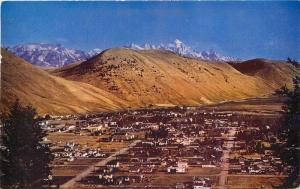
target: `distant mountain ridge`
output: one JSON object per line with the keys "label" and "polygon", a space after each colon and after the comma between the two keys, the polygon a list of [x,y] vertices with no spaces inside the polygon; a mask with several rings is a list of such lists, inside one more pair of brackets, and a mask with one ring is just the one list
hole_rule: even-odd
{"label": "distant mountain ridge", "polygon": [[[59,44],[33,43],[29,44],[23,44],[10,47],[7,48],[9,51],[31,63],[31,64],[43,67],[61,67],[74,62],[87,60],[103,51],[97,48],[87,52],[82,50],[77,49],[67,48]],[[176,39],[172,43],[156,45],[150,44],[139,45],[132,43],[124,47],[136,50],[166,50],[171,51],[179,55],[194,58],[205,60],[230,62],[231,61],[240,61],[240,59],[229,56],[225,56],[213,50],[205,51],[197,51],[193,49],[189,46],[185,44],[180,40]]]}
{"label": "distant mountain ridge", "polygon": [[184,43],[181,40],[177,39],[174,42],[166,44],[162,44],[158,45],[148,44],[140,45],[132,43],[124,47],[136,50],[152,50],[156,49],[161,50],[166,50],[171,51],[182,56],[188,56],[186,57],[196,58],[204,60],[219,61],[226,61],[224,62],[231,61],[240,61],[241,59],[229,56],[225,56],[220,54],[214,50],[212,49],[208,51],[197,51],[193,49],[189,46]]}
{"label": "distant mountain ridge", "polygon": [[83,61],[88,59],[98,54],[103,50],[99,49],[94,49],[88,52],[83,51],[74,49],[66,48],[59,44],[50,44],[38,43],[35,43],[31,44],[27,44],[17,45],[12,47],[8,47],[8,50],[15,54],[16,55],[35,65],[45,67],[59,67],[72,63],[76,61]]}

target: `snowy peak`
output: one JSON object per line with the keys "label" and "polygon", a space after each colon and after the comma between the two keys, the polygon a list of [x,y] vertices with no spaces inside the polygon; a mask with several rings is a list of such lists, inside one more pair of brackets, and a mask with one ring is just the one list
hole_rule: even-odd
{"label": "snowy peak", "polygon": [[157,45],[147,44],[141,45],[135,44],[133,43],[125,47],[136,50],[144,50],[155,49],[168,50],[173,52],[182,56],[185,56],[193,58],[197,58],[205,60],[220,61],[232,61],[241,60],[236,58],[228,56],[225,56],[218,53],[212,49],[208,51],[197,51],[193,49],[189,46],[184,43],[180,40],[179,39],[175,39],[173,43],[163,44]]}
{"label": "snowy peak", "polygon": [[[190,54],[192,57],[193,52],[194,53],[192,49],[190,49],[192,48],[186,45],[181,41],[177,39],[172,43],[168,43],[170,44],[166,45],[166,49],[169,50],[170,50],[176,53],[181,55],[185,55],[189,56]],[[163,44],[162,46],[164,46]]]}
{"label": "snowy peak", "polygon": [[88,52],[87,52],[80,50],[66,48],[59,44],[50,44],[38,43],[35,43],[31,44],[17,45],[13,47],[9,47],[8,50],[12,52],[18,56],[35,65],[46,67],[60,67],[73,62],[86,60],[97,54],[98,54],[102,51],[99,49],[94,49]]}
{"label": "snowy peak", "polygon": [[97,48],[91,50],[87,53],[89,57],[92,57],[101,53],[103,51],[101,49]]}
{"label": "snowy peak", "polygon": [[177,46],[180,46],[184,43],[178,39],[175,39],[174,42]]}
{"label": "snowy peak", "polygon": [[[46,67],[59,67],[78,61],[84,61],[102,52],[102,49],[94,49],[90,51],[86,52],[86,51],[67,48],[59,44],[32,43],[33,44],[29,44],[17,45],[12,47],[8,47],[8,50],[12,52],[16,55],[35,65]],[[155,45],[156,44],[147,44],[141,45],[133,43],[125,47],[136,50],[146,50],[155,49],[166,50],[171,51],[182,56],[201,59],[205,60],[220,61],[233,61],[240,60],[229,56],[224,56],[213,50],[205,51],[197,51],[193,49],[180,40],[176,39],[171,43]]]}

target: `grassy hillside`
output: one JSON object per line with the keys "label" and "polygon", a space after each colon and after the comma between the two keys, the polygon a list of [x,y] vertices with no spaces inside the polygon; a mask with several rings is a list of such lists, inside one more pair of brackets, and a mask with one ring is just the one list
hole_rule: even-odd
{"label": "grassy hillside", "polygon": [[123,48],[116,48],[107,50],[87,61],[70,66],[50,71],[52,74],[66,78],[71,80],[84,82],[108,91],[129,102],[130,106],[147,106],[151,104],[184,104],[188,105],[207,104],[228,100],[240,99],[261,96],[267,96],[277,88],[285,84],[290,85],[292,76],[300,73],[294,67],[280,62],[271,62],[262,60],[264,65],[263,66],[245,62],[240,63],[235,66],[223,63],[203,61],[179,56],[171,52],[158,50],[137,51]]}
{"label": "grassy hillside", "polygon": [[179,56],[171,52],[158,50],[137,51],[121,48],[107,50],[87,61],[79,62],[60,68],[54,68],[43,70],[28,63],[24,60],[2,49],[1,107],[1,111],[6,112],[8,108],[17,98],[25,104],[31,104],[37,108],[39,113],[63,114],[96,111],[117,110],[130,107],[135,108],[151,106],[191,105],[210,104],[232,100],[236,100],[254,97],[267,97],[276,89],[286,84],[290,86],[292,82],[291,78],[300,73],[294,66],[282,62],[258,59],[232,64],[204,61]]}
{"label": "grassy hillside", "polygon": [[297,71],[295,67],[291,64],[281,61],[274,61],[263,59],[252,59],[254,60],[249,60],[241,63],[233,64],[231,65],[242,73],[248,75],[258,78],[260,78],[264,80],[274,88],[278,88],[286,84],[290,87],[292,86],[291,77],[292,76],[298,74],[299,74],[299,70]]}
{"label": "grassy hillside", "polygon": [[23,104],[30,104],[37,108],[38,112],[42,114],[45,113],[53,113],[57,114],[76,113],[90,111],[97,111],[114,110],[126,107],[127,105],[124,101],[107,92],[86,83],[71,81],[66,80],[62,78],[49,75],[47,72],[35,67],[24,60],[3,49],[1,51],[2,56],[1,73],[1,111],[6,112],[11,104],[18,98]]}

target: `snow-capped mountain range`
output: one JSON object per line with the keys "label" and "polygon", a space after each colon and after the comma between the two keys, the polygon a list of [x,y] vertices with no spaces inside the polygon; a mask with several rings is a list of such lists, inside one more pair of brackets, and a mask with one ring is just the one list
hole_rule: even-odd
{"label": "snow-capped mountain range", "polygon": [[103,50],[99,49],[94,49],[88,52],[82,51],[83,50],[78,50],[66,48],[59,44],[40,44],[36,43],[38,44],[29,44],[17,45],[12,47],[8,47],[8,50],[12,52],[18,56],[35,65],[46,67],[59,67],[72,63],[76,61],[81,61],[86,60],[98,54]]}
{"label": "snow-capped mountain range", "polygon": [[212,49],[208,51],[200,51],[200,52],[193,49],[189,46],[185,44],[181,41],[177,39],[172,43],[156,45],[150,44],[139,45],[133,43],[124,47],[136,50],[146,50],[155,49],[168,50],[173,52],[182,56],[185,56],[193,58],[197,58],[205,60],[220,61],[236,61],[240,60],[240,59],[229,56],[225,56],[220,54],[213,50]]}
{"label": "snow-capped mountain range", "polygon": [[[8,47],[8,50],[12,52],[18,56],[35,65],[45,67],[59,67],[78,61],[83,61],[88,59],[100,53],[102,50],[97,48],[87,52],[86,51],[66,48],[59,44],[53,44],[36,43],[32,44],[27,44],[17,45],[12,47]],[[149,44],[139,45],[133,43],[124,47],[136,50],[148,50],[153,49],[168,50],[180,55],[195,58],[207,60],[220,61],[236,61],[241,60],[236,58],[222,55],[213,50],[205,51],[198,51],[194,50],[189,46],[185,44],[177,39],[172,43],[156,45]]]}

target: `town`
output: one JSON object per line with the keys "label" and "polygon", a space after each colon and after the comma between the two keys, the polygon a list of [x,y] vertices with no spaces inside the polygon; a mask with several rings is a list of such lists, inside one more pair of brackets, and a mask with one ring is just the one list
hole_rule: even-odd
{"label": "town", "polygon": [[44,139],[45,143],[50,145],[55,158],[51,165],[52,173],[48,180],[48,185],[64,188],[179,188],[206,189],[211,188],[237,188],[271,188],[281,183],[289,171],[289,167],[284,166],[276,151],[277,147],[284,142],[279,140],[276,134],[282,121],[279,115],[240,114],[233,112],[220,112],[212,110],[202,109],[198,107],[179,106],[177,107],[152,109],[126,110],[118,112],[106,112],[94,114],[57,116],[47,115],[41,125],[48,135]]}

